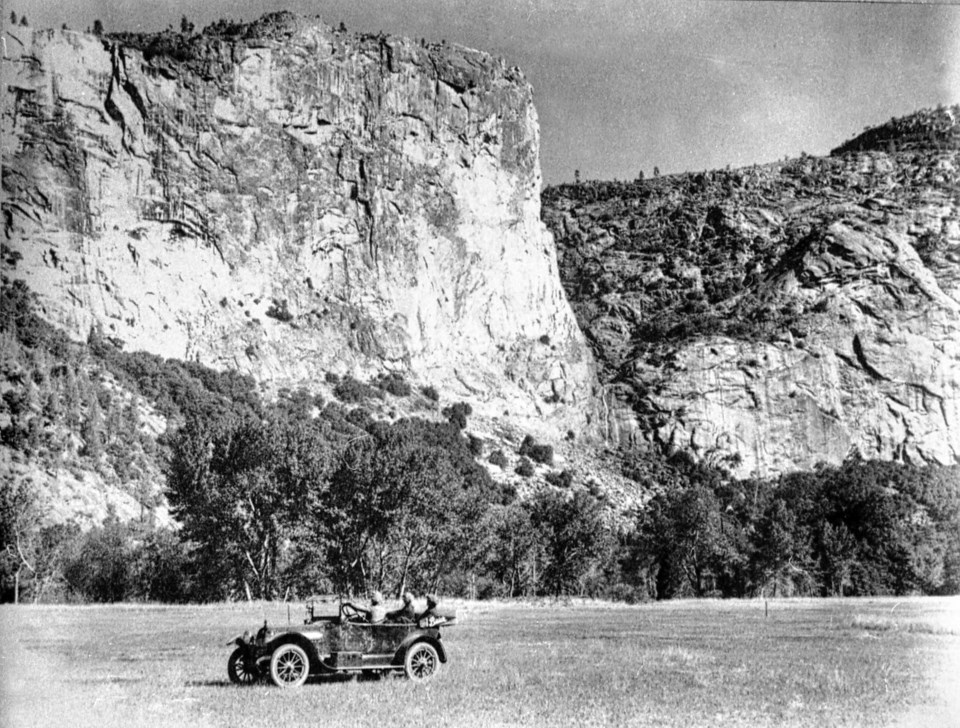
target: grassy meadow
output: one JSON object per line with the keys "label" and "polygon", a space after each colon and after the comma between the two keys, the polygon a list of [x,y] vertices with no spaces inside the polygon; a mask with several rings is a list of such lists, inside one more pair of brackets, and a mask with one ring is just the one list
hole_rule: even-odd
{"label": "grassy meadow", "polygon": [[[450,659],[437,679],[416,686],[403,679],[321,681],[290,692],[269,686],[235,687],[226,680],[227,640],[267,619],[275,627],[287,623],[287,605],[270,603],[203,606],[5,606],[0,609],[2,692],[2,726],[251,726],[683,726],[960,726],[960,598],[744,601],[683,601],[633,606],[573,601],[526,604],[457,603],[461,623],[443,632]],[[291,621],[302,620],[302,604],[290,607]]]}

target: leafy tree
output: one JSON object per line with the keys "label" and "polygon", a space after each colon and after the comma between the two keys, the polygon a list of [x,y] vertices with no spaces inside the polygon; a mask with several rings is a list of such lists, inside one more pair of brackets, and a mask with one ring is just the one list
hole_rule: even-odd
{"label": "leafy tree", "polygon": [[815,567],[812,561],[812,546],[809,528],[798,521],[798,513],[790,508],[787,501],[775,496],[757,523],[753,538],[754,556],[752,566],[754,585],[762,592],[774,596],[812,593],[816,580]]}
{"label": "leafy tree", "polygon": [[467,558],[486,505],[498,496],[485,471],[476,464],[458,430],[445,425],[414,420],[404,420],[393,424],[373,423],[366,434],[350,444],[325,493],[314,493],[311,504],[312,532],[318,535],[318,546],[323,546],[336,588],[349,592],[379,587],[399,593],[414,584],[432,589],[453,566]]}
{"label": "leafy tree", "polygon": [[142,599],[167,603],[182,603],[193,599],[196,585],[192,578],[194,570],[186,545],[179,538],[176,533],[166,529],[155,529],[145,535],[135,553],[135,580],[137,595]]}
{"label": "leafy tree", "polygon": [[740,524],[726,512],[717,493],[723,491],[724,473],[702,463],[696,463],[688,456],[682,453],[661,464],[662,488],[648,503],[639,517],[633,547],[640,552],[633,557],[634,564],[643,564],[644,575],[637,574],[637,578],[651,585],[658,600],[683,595],[704,596],[717,592],[736,593],[745,590],[746,559]]}
{"label": "leafy tree", "polygon": [[168,496],[174,513],[183,523],[183,538],[192,543],[201,581],[210,587],[207,599],[241,591],[262,599],[276,595],[285,546],[304,510],[308,493],[324,487],[331,458],[329,445],[316,429],[305,423],[236,417],[226,421],[190,420],[174,437],[168,475]]}
{"label": "leafy tree", "polygon": [[133,557],[133,545],[128,528],[120,522],[115,513],[111,512],[100,527],[95,527],[85,534],[75,555],[69,558],[64,568],[64,576],[69,588],[86,599],[97,602],[117,602],[132,597],[134,584]]}
{"label": "leafy tree", "polygon": [[77,548],[83,537],[78,525],[72,522],[53,524],[42,528],[34,542],[34,569],[31,591],[34,603],[50,600],[62,600],[68,597],[64,575],[67,565],[75,554]]}
{"label": "leafy tree", "polygon": [[484,556],[482,566],[484,573],[498,585],[498,597],[515,597],[534,594],[536,590],[537,575],[536,564],[543,561],[542,548],[539,537],[532,524],[530,509],[519,503],[514,503],[506,506],[495,506],[488,511],[483,530],[486,536],[483,542]]}
{"label": "leafy tree", "polygon": [[586,491],[578,490],[571,495],[544,489],[529,502],[530,521],[543,550],[542,582],[548,592],[557,596],[571,593],[583,595],[587,592],[587,582],[613,547],[610,535],[603,522],[601,503]]}
{"label": "leafy tree", "polygon": [[41,513],[41,504],[28,482],[15,480],[7,475],[0,483],[0,588],[2,588],[2,601],[20,602],[21,586],[26,578],[35,575],[37,570],[35,544]]}

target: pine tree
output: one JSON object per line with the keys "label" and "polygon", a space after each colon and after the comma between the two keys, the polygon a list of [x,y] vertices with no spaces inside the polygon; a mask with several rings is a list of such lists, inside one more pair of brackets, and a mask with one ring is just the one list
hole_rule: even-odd
{"label": "pine tree", "polygon": [[73,366],[68,365],[64,384],[63,399],[64,416],[67,427],[73,429],[78,428],[82,420],[80,387]]}
{"label": "pine tree", "polygon": [[81,436],[84,442],[84,446],[81,454],[95,460],[99,459],[103,451],[103,418],[100,406],[95,395],[88,398],[87,414],[82,427]]}

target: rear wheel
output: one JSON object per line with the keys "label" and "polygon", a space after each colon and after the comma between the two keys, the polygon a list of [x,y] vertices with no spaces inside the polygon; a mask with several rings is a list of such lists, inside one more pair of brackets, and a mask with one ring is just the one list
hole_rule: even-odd
{"label": "rear wheel", "polygon": [[259,680],[260,674],[255,663],[246,659],[244,655],[245,651],[238,646],[230,655],[227,668],[230,681],[235,684],[251,684]]}
{"label": "rear wheel", "polygon": [[420,642],[411,647],[407,652],[404,661],[404,667],[407,677],[416,681],[424,681],[430,679],[439,671],[440,663],[439,657],[435,647],[425,642]]}
{"label": "rear wheel", "polygon": [[299,687],[305,683],[309,675],[309,659],[306,653],[302,648],[295,644],[288,643],[280,646],[274,651],[270,661],[270,673],[273,683],[280,687]]}

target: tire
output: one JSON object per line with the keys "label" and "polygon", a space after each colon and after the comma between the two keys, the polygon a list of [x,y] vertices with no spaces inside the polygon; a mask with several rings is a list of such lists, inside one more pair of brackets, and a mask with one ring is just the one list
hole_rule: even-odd
{"label": "tire", "polygon": [[310,668],[309,658],[304,650],[296,644],[288,643],[280,646],[274,651],[270,661],[270,674],[272,682],[279,687],[286,688],[303,686],[309,676]]}
{"label": "tire", "polygon": [[233,651],[228,659],[227,671],[231,683],[241,685],[249,685],[258,681],[260,677],[260,673],[256,665],[250,665],[244,658],[244,650],[239,647]]}
{"label": "tire", "polygon": [[439,655],[433,646],[425,642],[419,642],[408,649],[404,661],[404,668],[406,676],[410,679],[416,681],[426,681],[436,675],[440,668]]}

